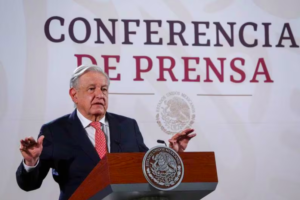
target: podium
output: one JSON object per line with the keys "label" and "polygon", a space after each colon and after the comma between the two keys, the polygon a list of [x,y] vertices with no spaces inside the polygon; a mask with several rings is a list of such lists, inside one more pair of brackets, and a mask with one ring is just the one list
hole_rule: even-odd
{"label": "podium", "polygon": [[184,164],[184,176],[180,185],[174,189],[169,191],[161,191],[153,187],[149,184],[144,176],[142,168],[142,163],[145,153],[111,153],[101,160],[73,194],[69,200],[82,200],[86,199],[95,200],[124,200],[147,199],[142,197],[149,197],[148,199],[186,200],[199,200],[216,189],[218,182],[217,172],[214,152],[184,152],[179,154]]}

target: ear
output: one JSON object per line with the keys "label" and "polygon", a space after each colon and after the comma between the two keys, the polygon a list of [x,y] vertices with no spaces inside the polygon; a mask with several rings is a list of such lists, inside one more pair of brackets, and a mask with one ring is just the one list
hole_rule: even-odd
{"label": "ear", "polygon": [[76,105],[78,101],[77,96],[77,92],[75,88],[70,88],[69,90],[69,94],[72,100]]}

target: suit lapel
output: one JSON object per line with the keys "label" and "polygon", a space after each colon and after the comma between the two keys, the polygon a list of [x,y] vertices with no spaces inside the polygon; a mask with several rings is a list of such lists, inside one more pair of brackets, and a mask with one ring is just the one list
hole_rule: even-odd
{"label": "suit lapel", "polygon": [[119,152],[123,151],[121,149],[120,142],[121,144],[121,129],[119,121],[117,120],[115,116],[114,116],[110,113],[106,113],[106,117],[108,121],[109,124],[110,140],[111,153]]}
{"label": "suit lapel", "polygon": [[70,127],[69,127],[71,135],[76,142],[82,149],[95,163],[96,165],[100,160],[99,156],[97,153],[95,149],[87,135],[87,134],[79,119],[77,115],[77,110],[76,110],[69,116]]}

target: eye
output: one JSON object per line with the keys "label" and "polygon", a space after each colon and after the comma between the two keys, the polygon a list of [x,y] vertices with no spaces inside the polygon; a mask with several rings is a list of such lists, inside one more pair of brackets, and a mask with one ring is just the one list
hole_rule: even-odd
{"label": "eye", "polygon": [[107,88],[102,88],[103,93],[104,92],[107,92]]}
{"label": "eye", "polygon": [[94,91],[96,89],[94,87],[90,87],[89,89],[88,87],[88,91]]}

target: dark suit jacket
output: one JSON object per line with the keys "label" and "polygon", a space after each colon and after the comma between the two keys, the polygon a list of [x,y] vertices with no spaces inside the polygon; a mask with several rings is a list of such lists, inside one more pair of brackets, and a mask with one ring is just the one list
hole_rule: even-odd
{"label": "dark suit jacket", "polygon": [[[100,160],[100,159],[94,147],[88,137],[77,115],[76,109],[73,113],[64,116],[49,123],[42,126],[39,136],[44,135],[43,150],[38,165],[33,171],[27,172],[26,171],[21,163],[17,170],[16,174],[17,182],[20,188],[26,191],[34,190],[40,187],[50,168],[52,168],[52,174],[55,181],[59,184],[60,190],[60,200],[68,199],[83,181]],[[110,113],[107,113],[106,116],[109,123],[110,133],[110,147],[111,153],[118,152],[144,152],[148,150],[144,142],[136,121],[126,117]]]}

